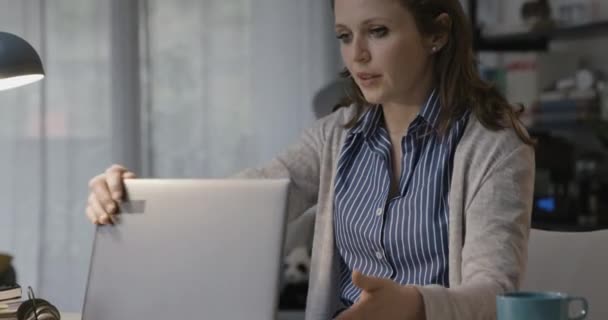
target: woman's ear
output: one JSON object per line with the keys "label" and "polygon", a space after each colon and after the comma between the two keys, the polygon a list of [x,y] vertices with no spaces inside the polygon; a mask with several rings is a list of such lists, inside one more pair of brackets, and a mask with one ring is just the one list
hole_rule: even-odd
{"label": "woman's ear", "polygon": [[429,36],[428,41],[429,50],[431,54],[438,52],[447,44],[451,32],[452,24],[452,20],[450,16],[446,13],[441,13],[436,17],[434,21],[437,27],[438,31],[433,34]]}

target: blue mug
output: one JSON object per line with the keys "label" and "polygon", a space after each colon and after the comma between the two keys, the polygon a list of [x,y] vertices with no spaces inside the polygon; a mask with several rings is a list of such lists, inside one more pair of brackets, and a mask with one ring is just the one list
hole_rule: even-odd
{"label": "blue mug", "polygon": [[[588,304],[586,299],[581,297],[571,297],[564,293],[550,292],[513,292],[497,296],[496,302],[497,304],[497,320],[581,320],[586,318],[588,311]],[[582,305],[582,309],[576,317],[570,318],[570,306],[573,301],[579,301]]]}

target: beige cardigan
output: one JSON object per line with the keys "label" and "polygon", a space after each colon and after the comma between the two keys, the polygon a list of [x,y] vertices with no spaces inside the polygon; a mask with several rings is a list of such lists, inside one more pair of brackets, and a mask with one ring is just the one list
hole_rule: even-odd
{"label": "beige cardigan", "polygon": [[[424,299],[427,320],[450,320],[495,319],[495,298],[497,294],[517,289],[522,279],[527,259],[527,245],[533,196],[534,166],[534,149],[523,143],[512,129],[491,131],[483,127],[472,114],[456,150],[449,199],[449,270],[450,288],[433,285],[418,287]],[[337,287],[339,277],[337,254],[334,242],[333,207],[336,166],[344,140],[348,132],[343,126],[354,114],[354,107],[343,108],[320,120],[294,144],[262,168],[245,170],[237,177],[260,178],[290,178],[292,183],[289,199],[288,217],[290,221],[316,203],[318,208],[315,225],[311,271],[306,316],[307,320],[329,320],[340,305]]]}

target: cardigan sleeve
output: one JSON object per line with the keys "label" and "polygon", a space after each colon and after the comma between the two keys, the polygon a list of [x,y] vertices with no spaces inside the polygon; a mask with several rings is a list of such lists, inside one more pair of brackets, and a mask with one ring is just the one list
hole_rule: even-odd
{"label": "cardigan sleeve", "polygon": [[288,196],[288,201],[287,218],[290,222],[303,213],[309,208],[316,204],[318,195],[320,176],[320,168],[321,158],[326,138],[326,132],[335,120],[333,116],[319,120],[309,129],[305,130],[297,142],[291,145],[265,165],[259,168],[253,168],[247,169],[231,177],[233,178],[252,179],[270,179],[285,178],[290,180],[290,186]]}
{"label": "cardigan sleeve", "polygon": [[532,147],[521,144],[512,151],[499,159],[483,180],[472,199],[465,208],[464,241],[462,252],[462,281],[460,285],[450,288],[433,285],[418,288],[424,301],[427,320],[451,320],[496,319],[496,295],[518,289],[524,273],[527,259],[527,244],[529,232],[533,197],[534,173],[534,152]]}

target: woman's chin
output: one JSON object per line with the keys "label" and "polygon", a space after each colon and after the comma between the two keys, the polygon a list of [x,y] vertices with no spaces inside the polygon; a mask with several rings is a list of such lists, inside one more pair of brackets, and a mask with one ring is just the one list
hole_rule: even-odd
{"label": "woman's chin", "polygon": [[371,104],[382,104],[382,99],[380,95],[372,93],[365,93],[364,91],[364,96],[365,100]]}

